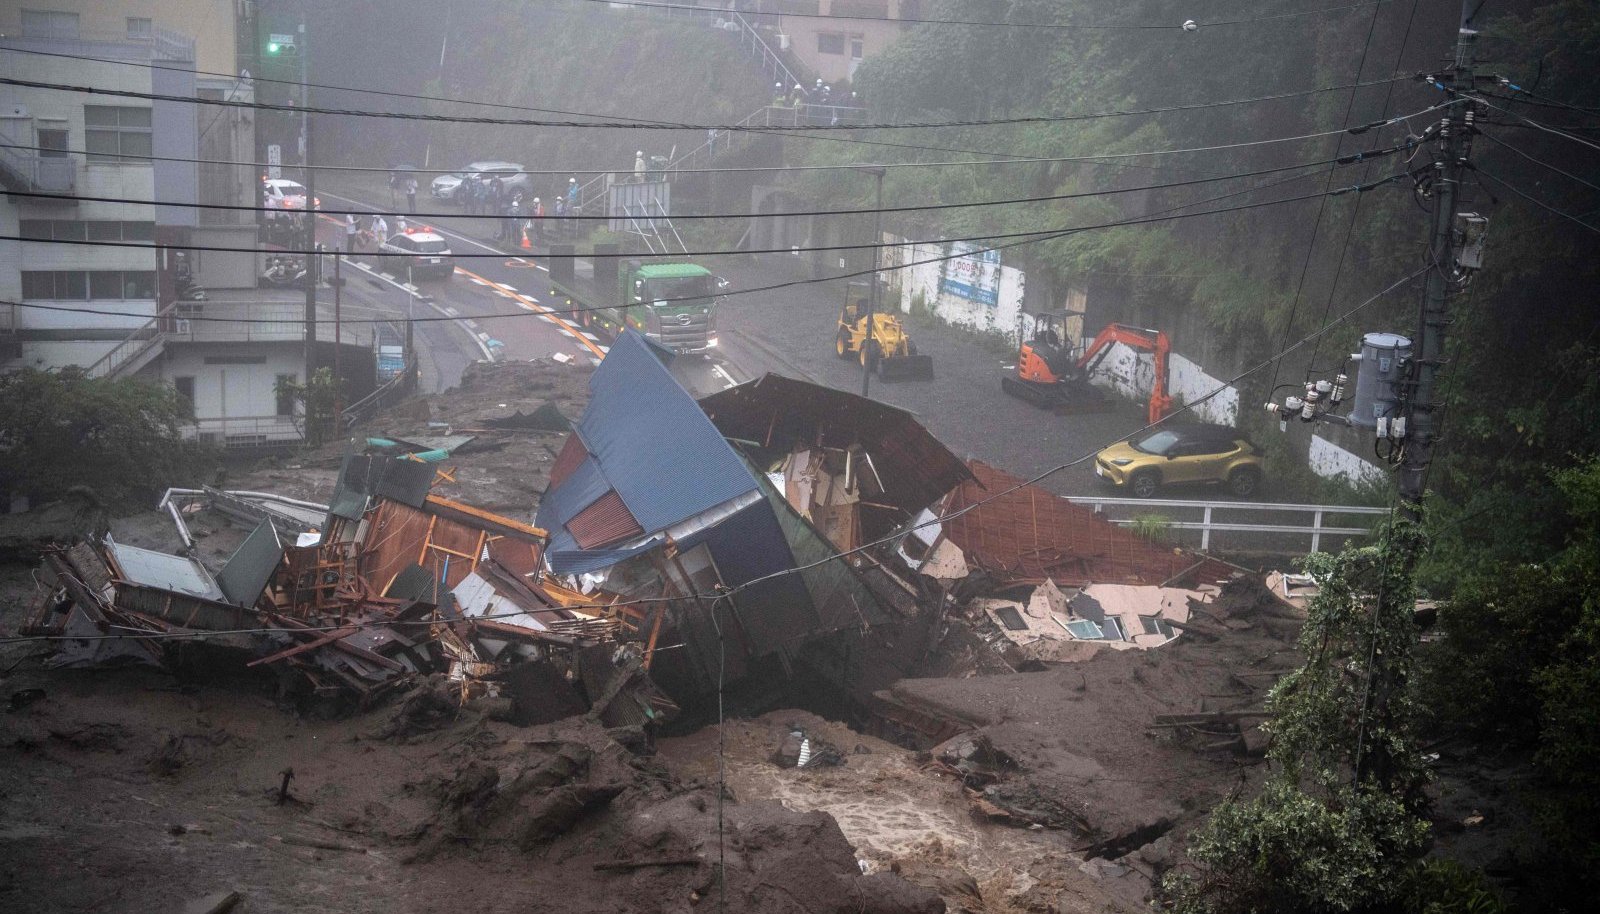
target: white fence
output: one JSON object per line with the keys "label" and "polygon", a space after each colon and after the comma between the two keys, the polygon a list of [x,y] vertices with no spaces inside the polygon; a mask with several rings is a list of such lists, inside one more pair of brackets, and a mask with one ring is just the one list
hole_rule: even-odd
{"label": "white fence", "polygon": [[[1279,540],[1286,535],[1310,536],[1310,552],[1320,551],[1323,536],[1349,537],[1366,536],[1371,526],[1331,525],[1325,522],[1331,517],[1347,516],[1374,517],[1388,514],[1388,508],[1368,506],[1318,505],[1081,496],[1067,496],[1070,502],[1091,507],[1118,526],[1131,527],[1148,522],[1147,517],[1156,513],[1147,509],[1171,509],[1184,517],[1163,517],[1162,527],[1166,529],[1199,532],[1201,551],[1210,549],[1213,533],[1269,534]],[[1217,517],[1258,514],[1291,514],[1302,523],[1272,523],[1260,518],[1221,520]],[[1283,551],[1279,542],[1273,551]]]}

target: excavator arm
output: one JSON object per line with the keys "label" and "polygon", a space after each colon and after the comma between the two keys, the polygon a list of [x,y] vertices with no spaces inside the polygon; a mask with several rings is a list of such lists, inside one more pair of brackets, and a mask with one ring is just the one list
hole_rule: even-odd
{"label": "excavator arm", "polygon": [[1154,369],[1154,386],[1149,402],[1148,418],[1151,423],[1159,421],[1171,410],[1172,399],[1168,392],[1168,363],[1170,352],[1170,341],[1164,332],[1114,323],[1107,326],[1097,335],[1077,361],[1077,367],[1089,374],[1098,366],[1114,343],[1122,343],[1136,350],[1153,353]]}

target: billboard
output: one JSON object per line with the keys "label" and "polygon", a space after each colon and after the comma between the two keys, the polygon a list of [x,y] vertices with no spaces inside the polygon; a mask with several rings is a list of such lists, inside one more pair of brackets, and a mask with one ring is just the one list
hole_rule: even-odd
{"label": "billboard", "polygon": [[991,250],[974,252],[974,246],[968,243],[958,242],[953,244],[950,253],[956,255],[941,265],[940,292],[952,294],[971,301],[994,307],[998,305],[1001,265],[999,251]]}

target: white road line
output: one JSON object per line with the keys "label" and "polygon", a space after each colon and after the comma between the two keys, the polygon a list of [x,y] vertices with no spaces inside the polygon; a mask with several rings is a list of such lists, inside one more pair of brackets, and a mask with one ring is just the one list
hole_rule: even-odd
{"label": "white road line", "polygon": [[599,342],[599,337],[588,331],[581,331],[584,337],[592,342]]}
{"label": "white road line", "polygon": [[480,286],[488,286],[488,283],[474,277],[469,279],[473,283]]}
{"label": "white road line", "polygon": [[519,292],[515,287],[501,282],[500,287],[508,291],[513,292]]}
{"label": "white road line", "polygon": [[725,389],[736,386],[737,382],[732,377],[721,365],[712,365],[712,372],[721,378],[726,382]]}
{"label": "white road line", "polygon": [[396,282],[398,285],[398,280],[393,274],[386,272],[380,272],[379,275],[388,280],[392,282]]}
{"label": "white road line", "polygon": [[[481,339],[463,326],[456,309],[437,305],[432,299],[424,296],[413,296],[414,300],[419,301],[441,315],[452,318],[466,332],[471,336],[486,360],[494,362],[494,355],[487,343],[486,339]],[[369,275],[383,276],[392,285],[403,290],[404,286],[388,274],[376,274],[368,270]],[[363,266],[345,255],[342,261],[358,266]]]}

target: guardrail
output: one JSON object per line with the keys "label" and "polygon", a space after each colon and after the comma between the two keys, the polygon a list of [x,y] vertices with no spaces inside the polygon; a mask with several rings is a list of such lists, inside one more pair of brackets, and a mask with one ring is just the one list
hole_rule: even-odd
{"label": "guardrail", "polygon": [[[1073,503],[1092,507],[1098,514],[1121,513],[1138,509],[1167,508],[1199,513],[1199,520],[1166,519],[1163,526],[1173,530],[1201,531],[1201,551],[1209,549],[1213,532],[1227,532],[1283,535],[1294,534],[1310,536],[1310,552],[1319,551],[1323,536],[1363,536],[1370,533],[1370,527],[1332,526],[1325,523],[1329,516],[1377,516],[1389,514],[1386,507],[1266,503],[1223,501],[1125,498],[1089,496],[1065,496]],[[1264,512],[1309,515],[1310,524],[1282,524],[1215,520],[1216,512]],[[1120,526],[1131,527],[1144,523],[1149,511],[1140,516],[1106,517],[1109,521]]]}
{"label": "guardrail", "polygon": [[89,378],[116,377],[123,367],[133,362],[152,350],[163,345],[165,340],[165,327],[170,326],[175,308],[170,305],[144,324],[134,330],[130,334],[98,360],[87,368],[85,373]]}

